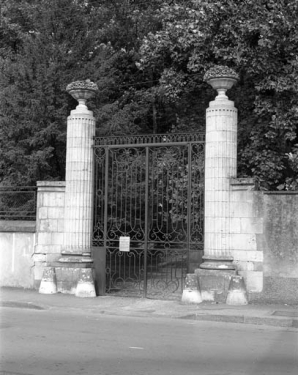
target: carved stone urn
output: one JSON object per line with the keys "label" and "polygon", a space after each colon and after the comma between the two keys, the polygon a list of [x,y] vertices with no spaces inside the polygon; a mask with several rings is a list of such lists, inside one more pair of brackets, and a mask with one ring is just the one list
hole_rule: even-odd
{"label": "carved stone urn", "polygon": [[204,80],[214,88],[219,93],[215,99],[216,101],[221,100],[227,100],[226,91],[229,89],[238,81],[239,77],[237,73],[232,69],[225,66],[217,65],[207,71],[204,76]]}
{"label": "carved stone urn", "polygon": [[86,102],[89,99],[95,95],[98,90],[98,85],[93,82],[92,82],[88,79],[84,81],[77,81],[73,82],[68,85],[67,84],[66,90],[71,96],[79,102],[78,107],[77,105],[76,109],[87,109]]}

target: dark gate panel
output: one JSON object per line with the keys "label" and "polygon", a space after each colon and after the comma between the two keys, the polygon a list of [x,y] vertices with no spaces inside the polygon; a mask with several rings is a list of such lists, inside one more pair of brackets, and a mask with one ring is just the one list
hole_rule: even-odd
{"label": "dark gate panel", "polygon": [[[94,246],[105,246],[107,254],[106,264],[107,292],[122,295],[135,295],[153,297],[181,295],[184,277],[188,271],[190,250],[203,251],[203,194],[204,144],[201,135],[175,135],[154,135],[155,144],[147,137],[132,137],[127,140],[120,138],[97,139],[95,147],[96,166],[95,187]],[[130,252],[119,251],[119,240],[121,236],[130,237]]]}

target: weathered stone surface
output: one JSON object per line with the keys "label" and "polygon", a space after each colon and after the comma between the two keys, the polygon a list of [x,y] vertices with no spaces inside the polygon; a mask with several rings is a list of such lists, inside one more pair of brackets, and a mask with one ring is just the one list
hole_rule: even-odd
{"label": "weathered stone surface", "polygon": [[55,267],[57,280],[57,288],[58,292],[69,294],[75,294],[76,287],[80,276],[80,268],[60,267]]}
{"label": "weathered stone surface", "polygon": [[249,296],[249,301],[257,302],[262,303],[275,303],[279,304],[281,303],[298,305],[298,278],[291,278],[281,277],[273,276],[275,277],[264,276],[263,281],[263,287],[262,292],[255,293],[250,291]]}
{"label": "weathered stone surface", "polygon": [[265,276],[272,277],[272,276],[281,277],[293,277],[298,278],[298,199],[298,195],[286,194],[264,194],[265,225],[264,227],[267,246],[263,248],[265,264],[264,271]]}
{"label": "weathered stone surface", "polygon": [[27,233],[27,232],[31,233],[35,233],[36,229],[36,222],[34,221],[27,221],[15,220],[11,221],[7,220],[0,220],[0,232],[10,232]]}
{"label": "weathered stone surface", "polygon": [[76,296],[85,298],[88,297],[96,297],[96,293],[94,283],[92,269],[88,268],[84,268],[86,269],[81,269],[80,274],[75,293]]}
{"label": "weathered stone surface", "polygon": [[183,292],[182,297],[182,303],[189,304],[197,304],[202,302],[202,299],[199,285],[199,281],[197,276],[198,275],[194,273],[192,274],[187,274],[185,280]]}
{"label": "weathered stone surface", "polygon": [[[31,229],[30,231],[18,232],[18,227],[11,225],[11,226],[8,225],[7,231],[0,232],[0,286],[5,286],[29,288],[34,288],[34,273],[33,269],[34,263],[32,257],[34,249],[34,244],[36,240],[35,232],[34,234]],[[23,228],[20,225],[19,228]],[[14,227],[14,231],[10,231],[13,229]]]}
{"label": "weathered stone surface", "polygon": [[34,262],[46,262],[46,254],[42,254],[38,253],[40,254],[34,254],[33,257],[32,256]]}
{"label": "weathered stone surface", "polygon": [[203,301],[202,298],[201,293],[199,290],[195,290],[185,289],[183,291],[181,302],[185,304],[198,304],[202,302]]}
{"label": "weathered stone surface", "polygon": [[198,278],[196,274],[195,273],[193,274],[187,274],[185,280],[184,288],[186,289],[193,290],[198,290],[199,286]]}
{"label": "weathered stone surface", "polygon": [[262,292],[263,288],[263,272],[261,271],[252,271],[246,270],[248,271],[238,271],[238,274],[244,277],[246,285],[247,291],[248,292],[258,293]]}
{"label": "weathered stone surface", "polygon": [[[37,238],[34,250],[34,254],[44,254],[46,258],[46,262],[49,266],[54,261],[56,261],[60,256],[63,243],[63,232],[64,214],[64,198],[65,182],[61,181],[38,181],[37,184],[38,189],[37,200]],[[37,285],[40,281],[40,264],[34,273],[35,285]]]}
{"label": "weathered stone surface", "polygon": [[57,293],[57,284],[55,270],[53,267],[45,267],[44,269],[42,278],[39,289],[39,293],[44,294],[53,294]]}
{"label": "weathered stone surface", "polygon": [[241,249],[243,250],[237,250],[233,251],[233,255],[234,259],[235,262],[239,261],[252,262],[263,262],[263,252],[258,250],[245,250]]}
{"label": "weathered stone surface", "polygon": [[58,221],[55,219],[48,219],[48,218],[45,220],[40,220],[39,223],[38,227],[38,231],[43,232],[57,232],[58,230]]}
{"label": "weathered stone surface", "polygon": [[236,275],[232,276],[230,281],[226,302],[226,304],[231,305],[247,305],[248,301],[246,289],[243,276]]}
{"label": "weathered stone surface", "polygon": [[198,278],[201,292],[202,299],[206,301],[211,301],[225,303],[226,301],[229,286],[231,277],[236,274],[236,270],[214,270],[196,269],[195,272]]}

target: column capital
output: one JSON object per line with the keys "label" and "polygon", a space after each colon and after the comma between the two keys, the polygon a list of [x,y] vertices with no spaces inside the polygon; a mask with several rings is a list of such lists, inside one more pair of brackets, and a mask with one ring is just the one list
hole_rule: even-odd
{"label": "column capital", "polygon": [[222,100],[217,100],[211,101],[209,102],[209,106],[206,111],[217,110],[225,109],[228,110],[232,110],[238,112],[237,108],[234,105],[234,101],[232,101],[227,98],[228,99]]}
{"label": "column capital", "polygon": [[68,117],[69,119],[74,118],[79,118],[85,116],[83,117],[89,118],[87,117],[94,118],[93,113],[94,112],[90,110],[86,107],[88,106],[83,107],[79,105],[73,110],[71,110],[70,114]]}

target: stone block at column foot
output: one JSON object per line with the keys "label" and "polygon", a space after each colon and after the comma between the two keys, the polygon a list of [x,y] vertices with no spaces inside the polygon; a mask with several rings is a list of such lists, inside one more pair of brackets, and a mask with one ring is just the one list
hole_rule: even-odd
{"label": "stone block at column foot", "polygon": [[197,304],[202,302],[202,299],[201,294],[199,290],[188,289],[184,289],[183,291],[182,298],[182,303],[189,304]]}
{"label": "stone block at column foot", "polygon": [[57,293],[57,283],[56,278],[55,269],[51,267],[46,267],[43,272],[43,276],[41,281],[39,289],[39,293],[44,294],[53,294]]}
{"label": "stone block at column foot", "polygon": [[81,269],[81,271],[76,290],[75,295],[78,297],[96,297],[96,295],[94,283],[92,275],[92,269],[88,268],[86,269]]}
{"label": "stone block at column foot", "polygon": [[243,277],[241,276],[232,276],[231,279],[229,286],[228,295],[227,294],[226,304],[231,305],[247,305],[248,301],[246,289]]}
{"label": "stone block at column foot", "polygon": [[211,302],[215,301],[215,291],[213,290],[208,291],[206,290],[201,290],[201,296],[203,301]]}
{"label": "stone block at column foot", "polygon": [[232,291],[228,293],[228,294],[226,302],[227,305],[246,305],[248,304],[248,300],[245,292],[239,291]]}
{"label": "stone block at column foot", "polygon": [[95,288],[93,283],[87,283],[89,282],[81,283],[79,282],[76,289],[75,296],[78,297],[96,297],[96,295]]}

